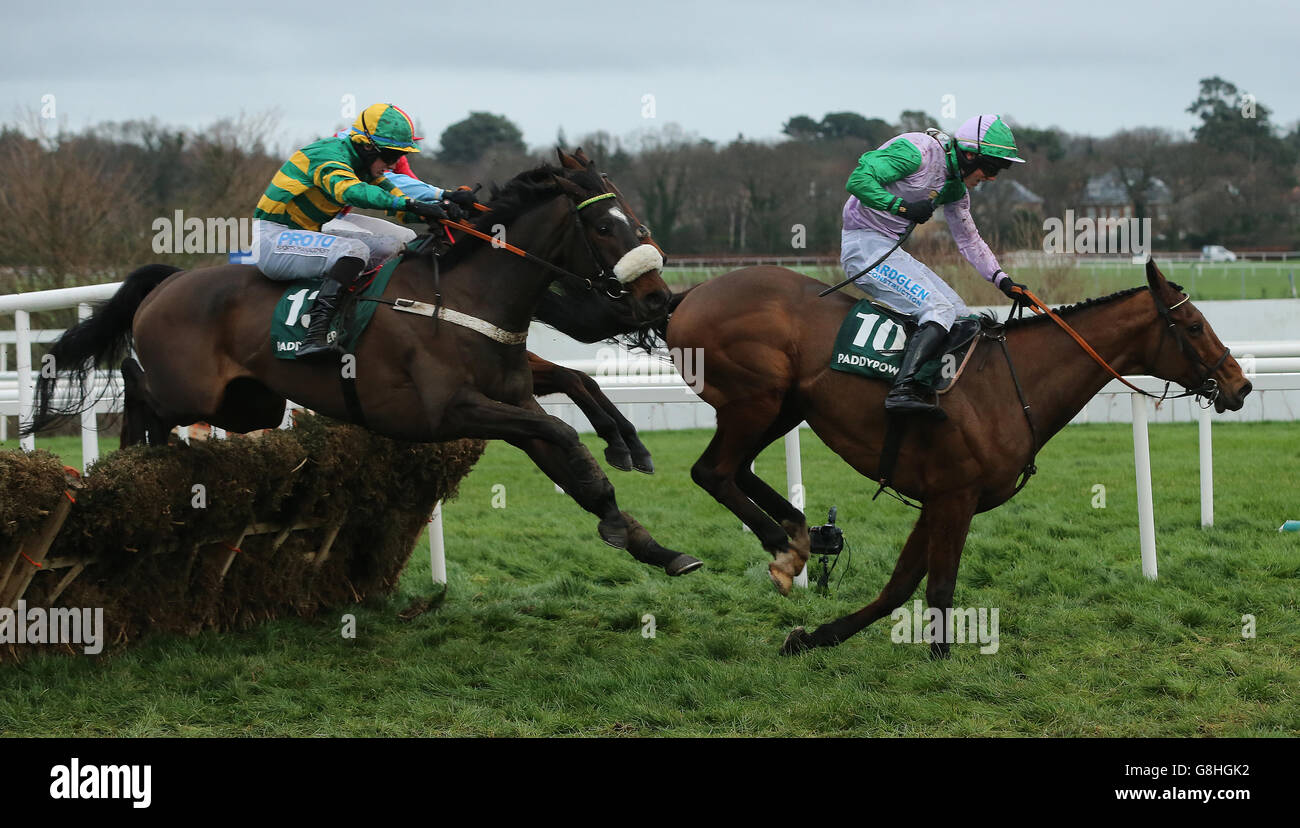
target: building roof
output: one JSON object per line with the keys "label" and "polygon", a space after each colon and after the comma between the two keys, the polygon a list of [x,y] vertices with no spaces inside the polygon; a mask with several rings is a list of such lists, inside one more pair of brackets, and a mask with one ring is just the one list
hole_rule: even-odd
{"label": "building roof", "polygon": [[[1103,174],[1091,176],[1085,186],[1082,203],[1086,205],[1129,205],[1131,200],[1117,170],[1113,169]],[[1147,202],[1153,204],[1168,203],[1171,199],[1171,194],[1167,185],[1162,180],[1153,177],[1146,193]]]}

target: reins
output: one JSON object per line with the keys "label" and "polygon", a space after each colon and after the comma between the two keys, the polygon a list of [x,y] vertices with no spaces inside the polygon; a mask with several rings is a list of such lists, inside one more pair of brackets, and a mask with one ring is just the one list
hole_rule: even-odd
{"label": "reins", "polygon": [[[1178,302],[1167,307],[1158,295],[1152,291],[1158,315],[1167,323],[1167,328],[1172,330],[1184,356],[1194,358],[1204,371],[1204,376],[1196,387],[1173,396],[1174,399],[1189,396],[1205,396],[1210,403],[1217,395],[1217,382],[1211,377],[1225,362],[1231,351],[1227,346],[1213,367],[1207,366],[1189,345],[1181,331],[1173,321],[1170,315],[1174,310],[1191,300],[1187,294]],[[1093,360],[1116,379],[1136,393],[1162,402],[1169,398],[1169,382],[1166,382],[1165,392],[1159,396],[1140,388],[1123,377],[1080,336],[1072,327],[1027,289],[1022,288],[1016,292],[1025,298],[1016,300],[1017,306],[1013,306],[1011,313],[1015,313],[1016,307],[1029,307],[1035,314],[1047,316],[1066,332]],[[1159,346],[1163,348],[1163,335]]]}
{"label": "reins", "polygon": [[[583,277],[492,235],[483,232],[462,220],[444,219],[439,220],[444,228],[454,228],[489,243],[494,249],[500,249],[525,259],[565,278],[584,285],[587,290],[594,289],[596,281],[614,281],[617,285],[617,279],[612,277],[584,232],[579,212],[591,204],[611,198],[619,198],[615,193],[606,192],[587,199],[576,205],[569,201],[570,210],[577,232],[599,272],[594,278]],[[620,283],[617,294],[607,287],[606,292],[612,299],[617,299],[628,292]],[[474,204],[481,212],[490,212],[491,208],[481,204]]]}

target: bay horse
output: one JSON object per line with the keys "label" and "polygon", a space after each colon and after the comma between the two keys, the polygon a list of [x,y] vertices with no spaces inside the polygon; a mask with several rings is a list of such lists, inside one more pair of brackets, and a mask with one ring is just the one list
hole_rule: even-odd
{"label": "bay horse", "polygon": [[[888,384],[830,369],[836,332],[856,300],[839,292],[819,300],[824,284],[785,268],[766,266],[731,271],[681,295],[667,325],[666,338],[675,355],[697,347],[696,375],[704,383],[699,395],[717,411],[717,431],[691,472],[693,480],[744,522],[774,558],[769,565],[770,580],[785,595],[810,554],[806,516],[750,471],[750,464],[763,448],[805,420],[826,445],[864,476],[878,480],[887,421],[883,403]],[[976,350],[957,384],[943,398],[944,421],[910,420],[903,436],[891,485],[900,493],[921,503],[920,515],[884,588],[871,605],[808,632],[799,626],[782,645],[783,655],[840,643],[903,604],[928,574],[926,597],[930,608],[951,609],[959,562],[972,517],[1008,501],[1018,490],[1017,482],[1043,444],[1067,424],[1112,377],[1045,315],[1006,322],[1005,350],[987,341]],[[1200,311],[1148,260],[1146,285],[1068,307],[1059,313],[1120,374],[1151,374],[1211,398],[1217,411],[1239,410],[1252,387]],[[1032,431],[1015,386],[1011,363],[1029,406]],[[932,642],[932,655],[947,656],[948,641]]]}
{"label": "bay horse", "polygon": [[[354,350],[339,361],[305,362],[276,359],[270,340],[271,313],[287,286],[267,279],[252,265],[227,265],[176,272],[158,264],[140,268],[89,318],[65,332],[49,350],[62,374],[70,375],[83,394],[68,407],[57,404],[53,375],[38,380],[34,418],[27,433],[47,428],[89,406],[87,374],[95,365],[121,365],[128,396],[135,395],[135,415],[145,418],[144,433],[163,443],[173,427],[202,421],[239,433],[278,426],[288,399],[338,420],[363,422],[372,431],[401,441],[436,442],[464,438],[501,439],[517,447],[584,509],[599,517],[598,534],[606,543],[674,576],[695,570],[702,562],[659,545],[644,527],[618,506],[613,487],[571,427],[543,412],[533,396],[532,375],[524,347],[525,332],[541,299],[556,280],[573,283],[572,319],[598,315],[616,320],[620,332],[661,323],[671,294],[629,222],[617,220],[615,204],[595,166],[560,153],[562,166],[544,165],[521,173],[496,192],[474,224],[485,233],[504,226],[510,244],[532,253],[540,261],[515,257],[471,237],[462,239],[441,259],[407,255],[396,268],[382,298],[436,301],[461,315],[438,320],[380,307]],[[640,272],[627,272],[627,262],[643,263]],[[566,331],[562,313],[551,324]],[[136,359],[123,359],[134,345]]]}

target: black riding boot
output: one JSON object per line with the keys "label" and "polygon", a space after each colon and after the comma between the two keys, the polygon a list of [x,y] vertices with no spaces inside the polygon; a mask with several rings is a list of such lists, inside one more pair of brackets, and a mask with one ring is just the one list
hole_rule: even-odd
{"label": "black riding boot", "polygon": [[307,335],[297,353],[299,358],[311,358],[326,355],[340,355],[344,352],[338,343],[329,339],[330,329],[343,292],[351,286],[364,269],[365,263],[362,259],[350,256],[340,259],[326,275],[310,310],[311,319]]}
{"label": "black riding boot", "polygon": [[895,382],[885,401],[885,407],[889,412],[926,414],[939,419],[946,418],[941,410],[930,398],[932,393],[916,382],[916,376],[923,365],[940,354],[948,333],[939,323],[931,321],[920,327],[909,337]]}

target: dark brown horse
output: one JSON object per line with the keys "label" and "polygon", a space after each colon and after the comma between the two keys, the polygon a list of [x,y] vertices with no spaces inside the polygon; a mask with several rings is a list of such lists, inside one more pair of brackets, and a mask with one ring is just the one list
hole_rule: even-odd
{"label": "dark brown horse", "polygon": [[[883,403],[887,384],[829,369],[836,332],[856,300],[841,293],[818,299],[823,284],[782,267],[753,267],[727,273],[686,293],[671,315],[666,338],[672,349],[702,348],[695,364],[705,386],[700,396],[717,410],[718,430],[691,472],[695,481],[748,525],[774,559],[768,566],[773,583],[785,595],[810,554],[805,515],[750,471],[750,463],[764,447],[805,419],[825,444],[862,474],[877,480],[887,423]],[[1017,491],[1017,479],[1043,444],[1066,425],[1111,377],[1046,316],[1008,323],[1005,343],[1032,412],[1035,429],[1032,435],[1001,348],[990,342],[979,346],[956,386],[942,398],[947,420],[909,422],[891,485],[924,505],[890,579],[876,600],[858,612],[823,625],[810,634],[801,627],[790,633],[781,651],[788,654],[812,647],[835,645],[902,605],[928,573],[926,596],[931,608],[950,610],[961,555],[972,516],[1002,504]],[[1219,411],[1239,409],[1252,387],[1200,312],[1149,261],[1146,286],[1085,302],[1062,311],[1069,323],[1119,373],[1148,373],[1206,393]],[[935,642],[931,651],[946,656],[948,643]]]}
{"label": "dark brown horse", "polygon": [[[609,192],[592,163],[561,153],[562,167],[542,166],[518,175],[495,195],[476,225],[485,233],[504,225],[510,244],[536,255],[553,267],[509,255],[471,237],[457,243],[440,262],[440,282],[429,257],[407,256],[396,269],[382,298],[433,301],[437,290],[446,309],[475,318],[474,327],[380,307],[355,350],[336,363],[303,363],[275,358],[270,341],[271,311],[286,287],[266,279],[252,266],[232,265],[172,273],[157,265],[139,269],[91,318],[68,330],[50,350],[58,365],[79,382],[93,364],[114,364],[133,345],[139,361],[123,360],[123,378],[134,401],[132,415],[146,418],[145,432],[161,443],[174,426],[204,421],[238,433],[277,426],[287,398],[339,420],[354,420],[358,406],[347,403],[348,388],[354,392],[367,428],[388,437],[419,442],[467,438],[502,439],[520,448],[582,507],[600,518],[598,532],[607,543],[675,576],[699,567],[698,560],[662,547],[616,503],[614,489],[572,428],[543,412],[533,396],[533,384],[522,336],[552,282],[567,282],[563,301],[547,321],[563,332],[592,325],[592,319],[613,319],[617,334],[661,322],[670,294],[657,269],[629,273],[625,262],[646,262],[635,228],[616,214],[615,197],[593,199]],[[53,377],[38,382],[33,432],[49,426],[78,409],[56,409]]]}

